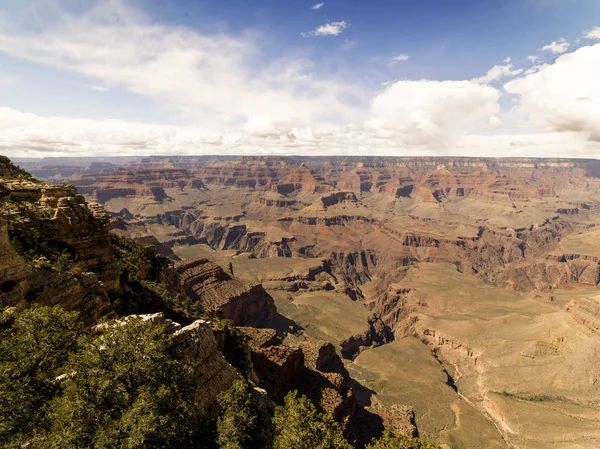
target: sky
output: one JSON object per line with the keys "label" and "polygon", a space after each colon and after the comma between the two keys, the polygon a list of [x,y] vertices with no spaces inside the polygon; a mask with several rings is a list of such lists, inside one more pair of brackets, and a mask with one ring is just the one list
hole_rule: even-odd
{"label": "sky", "polygon": [[376,155],[409,156],[600,157],[600,1],[592,0],[153,0],[1,0],[0,5],[0,153],[14,157],[201,154]]}

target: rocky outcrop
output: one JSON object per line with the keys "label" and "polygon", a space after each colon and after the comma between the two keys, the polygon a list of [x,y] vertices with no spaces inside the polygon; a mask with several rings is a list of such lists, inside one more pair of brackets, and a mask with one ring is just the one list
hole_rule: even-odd
{"label": "rocky outcrop", "polygon": [[59,304],[70,310],[78,310],[85,324],[90,325],[100,318],[113,316],[114,312],[107,293],[119,288],[119,271],[116,260],[111,248],[109,233],[109,217],[100,206],[87,203],[82,195],[78,195],[74,187],[69,185],[54,186],[31,179],[18,171],[8,162],[0,163],[0,188],[3,198],[0,208],[0,245],[3,255],[0,262],[0,302],[4,305],[15,305],[24,307],[33,302],[48,305]]}
{"label": "rocky outcrop", "polygon": [[196,380],[196,388],[195,395],[198,402],[202,408],[207,409],[215,406],[217,394],[230,388],[233,382],[241,377],[236,370],[229,364],[217,349],[216,342],[210,324],[202,320],[197,320],[191,324],[178,330],[174,334],[177,354],[193,366]]}
{"label": "rocky outcrop", "polygon": [[350,296],[353,300],[363,297],[362,291],[360,287],[363,284],[371,280],[372,274],[377,265],[377,254],[373,251],[361,251],[351,253],[335,252],[330,254],[329,261],[330,270],[336,277],[338,281],[342,281],[345,287],[344,292]]}
{"label": "rocky outcrop", "polygon": [[346,426],[351,425],[356,409],[356,403],[352,390],[347,384],[343,374],[345,370],[342,362],[333,345],[329,343],[312,341],[293,346],[281,344],[270,332],[257,332],[244,329],[245,334],[249,337],[248,343],[251,349],[251,356],[254,371],[258,378],[261,386],[277,401],[282,401],[287,392],[295,389],[310,398],[324,410],[333,414],[334,418]]}
{"label": "rocky outcrop", "polygon": [[574,299],[565,306],[565,310],[570,313],[573,318],[579,323],[585,326],[593,332],[600,332],[600,296],[594,296],[596,297],[578,298]]}
{"label": "rocky outcrop", "polygon": [[342,203],[343,202],[349,202],[354,203],[358,202],[356,195],[352,192],[348,192],[342,191],[344,192],[337,192],[321,197],[321,201],[324,207],[327,207]]}
{"label": "rocky outcrop", "polygon": [[252,360],[255,372],[260,380],[260,386],[268,391],[269,395],[276,400],[281,401],[297,380],[303,370],[304,364],[304,355],[301,348],[282,345],[260,347],[254,347],[252,351]]}
{"label": "rocky outcrop", "polygon": [[6,304],[13,303],[19,298],[24,296],[28,289],[31,273],[31,269],[23,258],[18,254],[10,243],[8,232],[8,223],[4,220],[0,218],[0,254],[3,254],[0,258],[0,303]]}
{"label": "rocky outcrop", "polygon": [[15,180],[1,180],[8,194],[1,210],[8,222],[9,236],[32,236],[36,241],[57,242],[69,249],[78,265],[84,270],[94,271],[110,290],[118,287],[118,276],[115,259],[110,248],[109,234],[110,219],[102,207],[95,204],[88,204],[82,195],[78,195],[74,187],[68,185],[52,186],[46,184]]}
{"label": "rocky outcrop", "polygon": [[217,250],[233,250],[251,253],[257,257],[292,257],[292,251],[289,245],[294,241],[294,237],[279,237],[275,239],[270,238],[267,232],[249,230],[245,224],[238,223],[241,217],[214,217],[198,216],[192,212],[184,214],[181,224],[182,229],[192,233],[195,238]]}
{"label": "rocky outcrop", "polygon": [[563,284],[570,283],[578,283],[596,285],[600,282],[600,266],[597,261],[581,259],[577,258],[569,259],[563,256],[557,260],[547,260],[537,261],[525,264],[511,265],[498,275],[496,280],[496,284],[501,287],[513,289],[520,292],[539,291],[547,291],[558,287]]}
{"label": "rocky outcrop", "polygon": [[342,356],[346,359],[353,359],[357,357],[361,351],[371,347],[377,347],[394,340],[394,335],[391,329],[378,318],[375,316],[368,320],[369,329],[361,334],[355,335],[346,340],[342,341],[340,344]]}
{"label": "rocky outcrop", "polygon": [[[115,323],[125,323],[133,317],[137,317],[150,324],[165,326],[165,333],[172,334],[175,354],[177,358],[184,361],[193,368],[195,380],[195,391],[189,393],[194,394],[196,401],[200,408],[210,413],[216,413],[216,407],[217,395],[221,392],[229,389],[234,381],[241,378],[239,374],[226,360],[217,348],[217,343],[213,334],[211,323],[204,320],[197,320],[184,327],[178,323],[166,318],[163,313],[154,313],[156,314],[130,315],[122,318]],[[105,331],[107,327],[116,324],[112,323],[103,323],[92,327],[91,334],[96,335]]]}
{"label": "rocky outcrop", "polygon": [[231,276],[218,265],[205,259],[182,263],[176,267],[181,283],[186,294],[192,301],[198,301],[201,305],[203,310],[208,313],[214,313],[218,318],[232,320],[236,325],[253,326],[260,326],[272,317],[276,312],[274,301],[260,284],[249,284]]}

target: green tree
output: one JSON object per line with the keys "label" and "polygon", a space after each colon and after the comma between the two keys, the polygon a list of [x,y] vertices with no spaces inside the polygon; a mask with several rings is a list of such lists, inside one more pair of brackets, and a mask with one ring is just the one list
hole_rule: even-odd
{"label": "green tree", "polygon": [[257,423],[256,411],[253,406],[251,396],[248,392],[248,386],[246,382],[242,380],[238,380],[233,383],[232,387],[228,390],[219,394],[218,399],[220,414],[217,425],[218,437],[218,443],[221,448],[230,449],[241,449],[252,447],[252,443],[257,441],[255,435]]}
{"label": "green tree", "polygon": [[304,396],[300,396],[294,391],[287,394],[284,400],[284,405],[276,408],[273,420],[275,428],[275,436],[273,444],[274,449],[350,449],[351,447],[344,438],[341,427],[330,414],[318,412],[314,404]]}
{"label": "green tree", "polygon": [[59,307],[46,307],[36,306],[15,314],[11,326],[0,332],[0,444],[4,447],[17,447],[34,436],[46,423],[47,403],[57,391],[58,385],[55,379],[61,372],[61,368],[76,345],[79,326],[76,312],[67,312]]}
{"label": "green tree", "polygon": [[131,317],[125,322],[110,322],[99,336],[83,338],[81,350],[72,357],[68,364],[70,374],[64,382],[64,393],[54,400],[51,416],[52,428],[42,446],[61,448],[91,447],[99,448],[205,447],[206,443],[201,413],[194,400],[195,385],[192,368],[173,356],[174,347],[172,337],[166,334],[163,326],[146,323],[138,317]]}
{"label": "green tree", "polygon": [[434,443],[423,440],[419,438],[415,438],[404,435],[396,435],[389,431],[385,431],[384,435],[378,439],[374,439],[371,443],[366,446],[366,449],[441,449],[441,446]]}

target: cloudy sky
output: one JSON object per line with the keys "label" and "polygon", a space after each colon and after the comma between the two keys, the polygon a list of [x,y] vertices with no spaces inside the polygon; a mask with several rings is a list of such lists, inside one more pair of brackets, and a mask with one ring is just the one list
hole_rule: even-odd
{"label": "cloudy sky", "polygon": [[286,0],[0,0],[0,153],[13,157],[158,154],[461,155],[468,156],[600,157],[600,0],[326,0],[320,1]]}

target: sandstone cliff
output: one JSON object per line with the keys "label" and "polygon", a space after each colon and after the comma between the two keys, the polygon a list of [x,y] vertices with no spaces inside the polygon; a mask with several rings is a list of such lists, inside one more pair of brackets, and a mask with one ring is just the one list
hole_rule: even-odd
{"label": "sandstone cliff", "polygon": [[78,309],[85,323],[90,324],[101,317],[114,314],[107,293],[119,288],[119,274],[115,258],[110,245],[108,215],[98,205],[90,204],[69,185],[52,186],[29,178],[4,158],[0,163],[0,247],[5,255],[0,262],[0,304],[5,305],[23,305],[34,302],[49,305],[60,304],[69,309]]}
{"label": "sandstone cliff", "polygon": [[260,284],[253,285],[239,280],[226,273],[220,266],[203,258],[196,261],[180,263],[177,267],[177,271],[185,292],[191,300],[199,302],[206,313],[214,313],[219,319],[228,319],[239,325],[259,326],[265,324],[276,312],[273,300]]}

